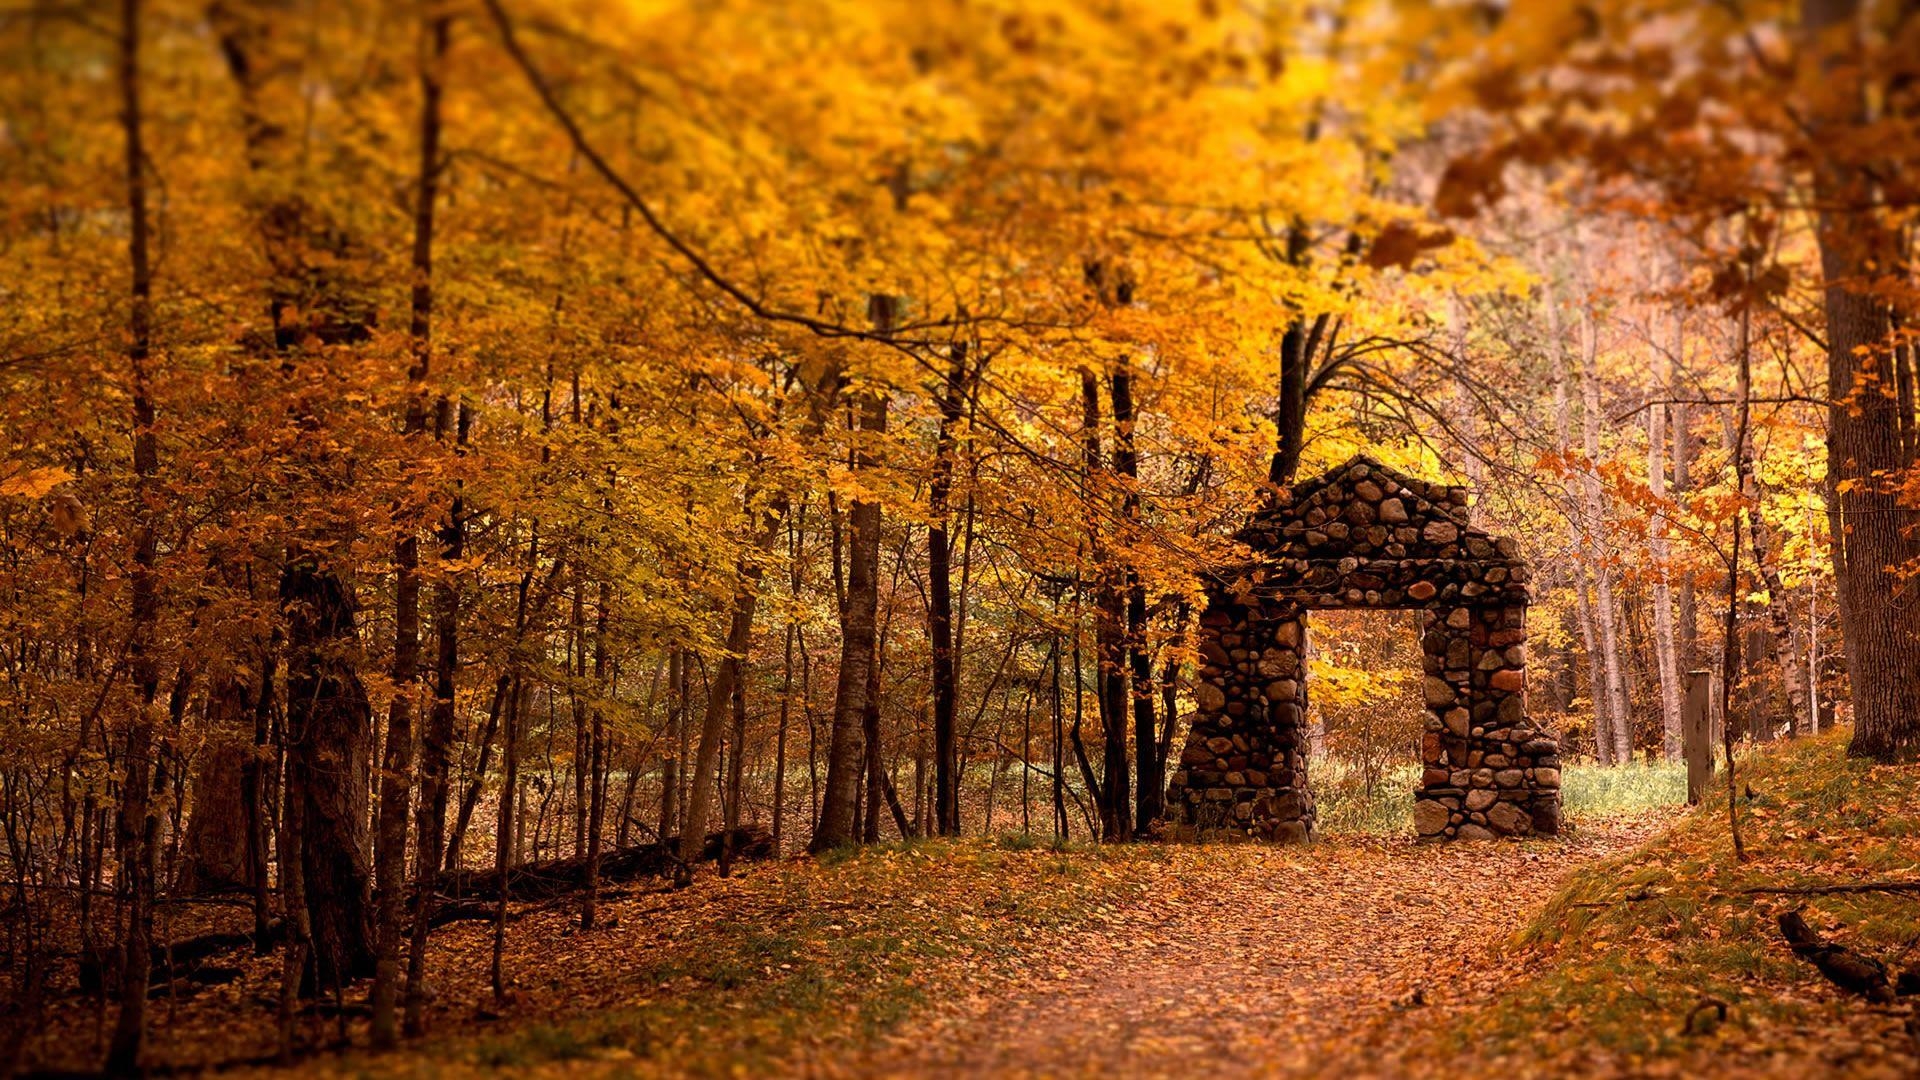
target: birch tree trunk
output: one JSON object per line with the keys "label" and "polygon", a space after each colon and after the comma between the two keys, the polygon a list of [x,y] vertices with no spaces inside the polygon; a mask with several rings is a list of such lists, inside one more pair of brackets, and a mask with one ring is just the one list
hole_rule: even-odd
{"label": "birch tree trunk", "polygon": [[[1670,429],[1672,457],[1672,480],[1671,497],[1676,504],[1683,505],[1691,486],[1691,466],[1694,448],[1693,444],[1691,408],[1684,400],[1678,400],[1672,409]],[[1681,573],[1676,591],[1675,640],[1677,668],[1684,674],[1697,669],[1697,605],[1694,580],[1692,573]],[[1669,382],[1670,396],[1676,399],[1684,398],[1677,368]]]}
{"label": "birch tree trunk", "polygon": [[1768,492],[1767,486],[1758,479],[1750,446],[1742,451],[1747,457],[1743,470],[1746,479],[1745,494],[1751,506],[1749,535],[1756,572],[1768,589],[1767,618],[1774,640],[1776,657],[1790,704],[1786,725],[1790,730],[1796,719],[1807,714],[1808,691],[1806,673],[1800,662],[1801,647],[1788,592],[1780,575],[1779,554],[1773,541],[1773,528],[1765,519],[1763,511]]}
{"label": "birch tree trunk", "polygon": [[[1591,571],[1592,551],[1587,501],[1582,493],[1572,495],[1567,511],[1572,533],[1572,583],[1589,676],[1589,696],[1593,717],[1595,756],[1602,765],[1613,765],[1615,717],[1602,657],[1602,650],[1592,596]],[[1571,405],[1570,398],[1571,364],[1564,341],[1557,296],[1550,283],[1545,294],[1545,313],[1550,339],[1557,358],[1553,368],[1556,448],[1564,460],[1571,457]]]}
{"label": "birch tree trunk", "polygon": [[[1667,436],[1665,407],[1657,404],[1647,407],[1648,443],[1647,471],[1649,490],[1655,505],[1649,524],[1649,551],[1655,567],[1652,596],[1656,659],[1660,683],[1662,710],[1662,749],[1665,760],[1678,760],[1682,750],[1683,733],[1681,673],[1678,662],[1673,618],[1668,517],[1661,505],[1667,497],[1664,452]],[[1674,318],[1673,355],[1662,357],[1657,366],[1660,376],[1655,385],[1655,393],[1662,392],[1671,380],[1670,371],[1684,346],[1683,319],[1677,313]]]}
{"label": "birch tree trunk", "polygon": [[1582,442],[1586,460],[1582,480],[1582,500],[1587,521],[1586,536],[1595,584],[1593,616],[1600,639],[1606,693],[1610,701],[1613,764],[1625,764],[1632,756],[1632,717],[1622,664],[1618,604],[1614,591],[1613,574],[1605,556],[1606,502],[1597,469],[1600,458],[1599,424],[1601,408],[1596,364],[1598,336],[1590,308],[1581,306],[1581,332]]}
{"label": "birch tree trunk", "polygon": [[1615,723],[1610,695],[1606,691],[1606,683],[1592,596],[1592,581],[1587,563],[1585,546],[1583,541],[1573,569],[1577,614],[1585,652],[1589,683],[1590,704],[1593,711],[1595,756],[1602,765],[1615,765],[1613,731]]}

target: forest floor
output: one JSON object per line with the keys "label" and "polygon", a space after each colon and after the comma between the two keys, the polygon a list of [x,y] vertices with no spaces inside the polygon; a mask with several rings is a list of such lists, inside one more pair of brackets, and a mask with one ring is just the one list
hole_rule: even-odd
{"label": "forest floor", "polygon": [[[1920,1074],[1905,1006],[1871,1007],[1837,992],[1781,944],[1772,918],[1802,903],[1823,933],[1903,967],[1920,937],[1920,898],[1910,891],[1782,894],[1750,891],[1920,878],[1920,772],[1846,762],[1843,733],[1784,745],[1742,764],[1757,794],[1740,802],[1751,859],[1736,863],[1726,839],[1726,805],[1581,818],[1562,840],[1438,847],[1396,838],[1334,838],[1306,848],[1168,845],[1051,849],[1022,838],[924,842],[763,864],[677,892],[650,885],[617,892],[602,908],[617,924],[579,934],[570,905],[526,905],[508,929],[509,998],[496,1002],[487,985],[490,926],[458,923],[435,933],[433,1035],[391,1055],[327,1049],[365,1043],[364,1021],[311,1018],[301,1032],[315,1050],[299,1072],[377,1077],[490,1075],[505,1071],[558,1075],[1059,1076],[1190,1074],[1289,1076],[1598,1075],[1910,1076]],[[165,1067],[272,1071],[273,1017],[274,958],[250,961],[240,980],[155,1006],[154,1059]],[[38,1069],[82,1069],[98,1061],[99,1014],[78,997],[55,1006],[28,1053]]]}
{"label": "forest floor", "polygon": [[1329,1051],[1357,1029],[1432,1006],[1457,1010],[1483,1001],[1512,980],[1516,971],[1488,947],[1509,938],[1570,869],[1630,848],[1654,832],[1659,818],[1645,815],[1586,824],[1560,842],[1439,847],[1400,839],[1334,840],[1309,848],[1217,847],[1176,849],[1163,882],[1095,929],[1065,936],[1032,958],[1030,977],[933,1011],[929,1022],[848,1068],[851,1074],[902,1076],[1048,1076],[1301,1075],[1314,1073]]}

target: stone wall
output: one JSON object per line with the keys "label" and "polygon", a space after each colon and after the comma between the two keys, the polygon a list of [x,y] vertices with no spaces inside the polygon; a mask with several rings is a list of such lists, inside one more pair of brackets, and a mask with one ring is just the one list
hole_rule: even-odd
{"label": "stone wall", "polygon": [[1472,839],[1557,833],[1560,819],[1558,741],[1527,720],[1525,683],[1526,641],[1524,605],[1427,609],[1423,614],[1423,698],[1429,714],[1422,743],[1423,772],[1414,807],[1415,829],[1423,838]]}
{"label": "stone wall", "polygon": [[1528,569],[1510,541],[1489,536],[1466,522],[1464,490],[1412,480],[1363,457],[1293,489],[1290,498],[1256,515],[1239,536],[1256,554],[1251,564],[1216,579],[1202,623],[1195,715],[1168,792],[1171,836],[1298,842],[1312,838],[1315,809],[1306,771],[1307,612],[1317,608],[1422,609],[1423,695],[1429,715],[1422,743],[1423,778],[1415,797],[1415,829],[1425,839],[1474,839],[1556,833],[1560,818],[1558,747],[1552,735],[1531,725],[1526,713],[1525,639]]}
{"label": "stone wall", "polygon": [[1198,675],[1195,685],[1197,711],[1170,786],[1169,811],[1176,823],[1186,825],[1188,835],[1298,842],[1310,839],[1315,811],[1306,771],[1305,715],[1307,692],[1303,662],[1306,641],[1303,611],[1288,602],[1248,607],[1225,602],[1212,604],[1203,616]]}

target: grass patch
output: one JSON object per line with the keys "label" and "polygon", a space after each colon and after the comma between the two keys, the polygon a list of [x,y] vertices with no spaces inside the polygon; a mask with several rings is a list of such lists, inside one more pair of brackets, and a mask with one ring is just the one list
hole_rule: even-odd
{"label": "grass patch", "polygon": [[[1361,770],[1339,758],[1330,757],[1314,761],[1310,772],[1315,793],[1317,827],[1323,835],[1411,835],[1413,792],[1418,785],[1421,769],[1409,762],[1387,768],[1369,791]],[[1572,819],[1608,817],[1684,805],[1687,795],[1684,763],[1638,762],[1609,768],[1587,763],[1570,763],[1562,770],[1564,811]]]}
{"label": "grass patch", "polygon": [[1050,836],[1045,840],[1038,834],[1031,832],[1012,831],[1000,833],[997,838],[997,845],[1001,850],[1018,852],[1036,850],[1046,843],[1054,842]]}
{"label": "grass patch", "polygon": [[1686,801],[1686,768],[1684,763],[1636,761],[1622,766],[1604,767],[1591,764],[1572,764],[1563,770],[1563,808],[1569,816],[1605,816],[1683,805]]}
{"label": "grass patch", "polygon": [[[1831,1029],[1858,1016],[1863,1003],[1842,998],[1785,948],[1776,926],[1779,913],[1804,906],[1808,920],[1833,939],[1901,966],[1919,960],[1911,951],[1920,939],[1920,908],[1909,895],[1870,893],[1799,896],[1749,891],[1920,877],[1920,768],[1873,766],[1846,758],[1847,729],[1784,743],[1740,757],[1738,810],[1749,859],[1733,856],[1724,783],[1716,783],[1707,801],[1637,851],[1584,868],[1509,943],[1541,974],[1506,993],[1480,1016],[1433,1035],[1456,1054],[1492,1050],[1543,1062],[1597,1052],[1643,1063],[1711,1052],[1716,1039],[1734,1038],[1758,1045],[1792,1029]],[[1568,803],[1628,809],[1671,798],[1674,782],[1665,766],[1638,766],[1568,782]],[[1725,1002],[1731,1012],[1725,1030],[1712,1034],[1686,1031],[1688,1014],[1705,1001]]]}

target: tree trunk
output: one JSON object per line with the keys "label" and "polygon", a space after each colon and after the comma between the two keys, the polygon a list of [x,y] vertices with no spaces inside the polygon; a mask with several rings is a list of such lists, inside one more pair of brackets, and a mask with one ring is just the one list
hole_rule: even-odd
{"label": "tree trunk", "polygon": [[1051,732],[1051,792],[1054,832],[1057,841],[1064,842],[1069,838],[1070,830],[1066,807],[1064,755],[1064,716],[1061,669],[1063,652],[1057,631],[1051,638],[1051,695],[1050,710]]}
{"label": "tree trunk", "polygon": [[1306,326],[1300,318],[1294,318],[1283,333],[1280,349],[1281,371],[1278,406],[1275,414],[1278,444],[1270,465],[1269,480],[1279,490],[1292,484],[1300,465],[1305,438],[1307,360],[1305,356]]}
{"label": "tree trunk", "polygon": [[[861,499],[851,507],[846,607],[842,621],[842,651],[827,750],[827,774],[820,823],[810,847],[817,852],[857,841],[856,810],[865,763],[862,734],[875,654],[880,513],[879,503]],[[869,418],[875,417],[874,405],[868,404],[864,410]]]}
{"label": "tree trunk", "polygon": [[1597,332],[1591,312],[1583,306],[1581,319],[1583,340],[1581,352],[1582,436],[1586,461],[1583,471],[1583,501],[1588,524],[1587,534],[1595,582],[1594,617],[1600,638],[1606,694],[1609,698],[1612,717],[1612,758],[1615,764],[1624,764],[1631,760],[1633,746],[1632,713],[1626,688],[1620,636],[1620,610],[1614,591],[1614,575],[1606,557],[1606,503],[1598,471],[1600,459],[1599,423],[1602,415],[1596,366]]}
{"label": "tree trunk", "polygon": [[[517,657],[532,617],[542,611],[555,592],[553,584],[562,578],[566,561],[564,557],[556,558],[548,573],[547,584],[535,593],[534,581],[539,563],[539,522],[535,519],[530,530],[525,566],[518,584],[513,634],[507,651],[507,666],[496,679],[487,718],[480,733],[475,765],[460,803],[444,861],[445,869],[457,869],[462,863],[464,839],[484,786],[494,742],[509,703],[509,693],[520,673]],[[462,406],[460,443],[465,444],[467,426],[467,409]]]}
{"label": "tree trunk", "polygon": [[[815,853],[855,842],[859,824],[856,813],[865,761],[861,739],[876,666],[881,510],[878,500],[856,498],[850,510],[845,604],[842,613],[842,647],[828,751],[828,767],[820,823],[810,846]],[[859,431],[864,441],[855,459],[856,470],[869,471],[878,466],[878,440],[886,430],[888,401],[884,390],[867,390],[859,404]],[[895,298],[876,294],[870,301],[870,313],[877,333],[888,334],[894,322]]]}
{"label": "tree trunk", "polygon": [[935,823],[938,836],[958,836],[957,746],[955,736],[955,717],[957,706],[957,667],[953,649],[953,618],[948,504],[967,368],[967,346],[963,340],[950,345],[949,366],[938,404],[941,416],[929,489],[930,516],[928,542],[929,590],[928,613],[932,660],[931,680],[934,750]]}
{"label": "tree trunk", "polygon": [[[297,537],[288,541],[279,594],[286,624],[287,774],[302,792],[304,890],[311,920],[313,958],[320,985],[336,985],[372,971],[374,951],[366,829],[371,711],[357,671],[358,643],[353,630],[355,599],[345,581]],[[357,252],[350,232],[296,194],[290,177],[303,166],[305,148],[281,114],[303,94],[303,62],[290,56],[284,11],[235,2],[209,8],[209,17],[237,92],[248,169],[260,190],[276,193],[252,208],[267,269],[267,318],[273,350],[289,372],[309,342],[325,346],[355,345],[371,339],[376,312],[362,283],[353,280]],[[292,418],[303,426],[320,426],[318,417],[302,412]]]}
{"label": "tree trunk", "polygon": [[[1684,401],[1685,393],[1677,367],[1669,380],[1670,396],[1678,400],[1672,408],[1671,438],[1672,442],[1672,499],[1682,505],[1691,487],[1691,466],[1695,451],[1690,406]],[[1678,670],[1690,673],[1698,668],[1697,625],[1697,604],[1693,574],[1681,573],[1678,585],[1675,620],[1675,645]]]}
{"label": "tree trunk", "polygon": [[[1801,650],[1788,592],[1782,580],[1773,541],[1773,530],[1766,522],[1763,511],[1768,492],[1755,473],[1750,444],[1746,451],[1749,459],[1743,470],[1746,477],[1745,493],[1751,507],[1749,534],[1755,569],[1768,591],[1767,614],[1777,661],[1789,702],[1789,713],[1783,726],[1790,731],[1797,719],[1807,713],[1808,688],[1806,674],[1797,660]],[[1770,714],[1766,719],[1770,729],[1774,723]]]}
{"label": "tree trunk", "polygon": [[260,682],[253,703],[253,751],[244,764],[242,775],[245,804],[245,830],[252,896],[256,953],[264,953],[272,914],[269,887],[269,837],[274,817],[269,806],[270,777],[278,771],[274,755],[272,718],[275,692],[277,648],[271,642],[259,652],[261,664]]}
{"label": "tree trunk", "polygon": [[[416,902],[409,951],[403,1028],[410,1036],[424,1035],[426,1022],[425,953],[434,899],[433,883],[442,864],[450,783],[451,749],[454,741],[460,596],[458,584],[448,574],[434,590],[434,626],[436,646],[434,702],[420,744],[421,795],[417,813]],[[463,557],[465,540],[464,501],[456,494],[439,534],[443,564],[455,564]],[[456,444],[465,447],[467,427],[467,409],[460,406]],[[443,398],[439,411],[444,416],[450,405]]]}
{"label": "tree trunk", "polygon": [[502,735],[503,777],[497,805],[495,867],[501,887],[497,900],[493,927],[490,981],[495,1001],[504,1000],[506,992],[504,961],[506,919],[511,890],[508,885],[519,843],[516,809],[519,801],[520,730],[523,707],[528,693],[523,678],[516,676],[509,691],[504,729]]}
{"label": "tree trunk", "polygon": [[[414,749],[413,717],[420,673],[419,550],[417,534],[403,511],[393,557],[396,569],[395,642],[391,673],[395,691],[390,706],[382,772],[376,874],[379,889],[375,978],[371,994],[371,1040],[374,1048],[390,1048],[397,1042],[402,940],[404,932],[408,822],[413,782]],[[431,360],[432,260],[439,163],[441,67],[449,41],[450,17],[442,12],[422,22],[420,145],[416,188],[410,305],[411,362],[404,434],[415,445],[426,432],[427,416],[424,384]]]}
{"label": "tree trunk", "polygon": [[801,704],[807,729],[808,827],[810,836],[817,832],[819,826],[822,785],[819,767],[819,727],[813,705],[811,657],[803,631],[797,631],[801,668]]}
{"label": "tree trunk", "polygon": [[282,573],[280,597],[287,624],[287,766],[290,782],[297,776],[302,799],[303,875],[319,987],[340,986],[372,972],[374,960],[373,916],[367,854],[367,775],[371,708],[356,670],[355,601],[337,576],[322,569],[311,554],[290,558]]}
{"label": "tree trunk", "polygon": [[864,750],[864,770],[866,785],[863,797],[863,821],[861,837],[863,843],[877,843],[881,840],[880,831],[881,811],[884,800],[885,764],[881,733],[880,697],[881,669],[884,663],[885,634],[876,634],[875,661],[869,668],[867,691],[862,711],[862,742]]}
{"label": "tree trunk", "polygon": [[680,835],[683,867],[690,867],[706,832],[724,728],[750,647],[765,554],[771,551],[784,519],[784,503],[779,499],[765,514],[755,544],[756,555],[745,558],[737,565],[737,584],[726,642],[727,654],[716,667],[705,708],[692,773],[692,782]]}
{"label": "tree trunk", "polygon": [[[1662,705],[1662,753],[1667,761],[1677,760],[1681,754],[1683,727],[1681,674],[1675,640],[1672,603],[1668,517],[1661,504],[1666,499],[1666,467],[1663,459],[1666,439],[1666,414],[1663,405],[1648,405],[1648,447],[1647,470],[1649,489],[1655,508],[1649,518],[1649,552],[1655,567],[1652,594],[1655,641],[1654,645]],[[1681,318],[1675,315],[1674,357],[1684,342]],[[1662,390],[1668,378],[1655,385]]]}
{"label": "tree trunk", "polygon": [[[1722,665],[1719,700],[1722,723],[1721,736],[1726,775],[1727,814],[1735,861],[1745,860],[1742,837],[1739,829],[1734,727],[1727,700],[1740,664],[1740,634],[1737,627],[1741,593],[1740,577],[1741,525],[1747,509],[1737,506],[1730,516],[1731,538],[1726,550],[1727,591],[1722,640]],[[1751,301],[1741,307],[1737,348],[1736,405],[1737,424],[1731,440],[1731,456],[1734,468],[1734,489],[1740,493],[1746,490],[1745,468],[1751,415]]]}
{"label": "tree trunk", "polygon": [[[1124,630],[1134,729],[1135,784],[1135,832],[1144,836],[1161,815],[1164,783],[1160,775],[1152,666],[1147,644],[1147,610],[1145,589],[1131,555],[1125,563],[1126,599]],[[1115,433],[1114,469],[1122,486],[1122,520],[1129,533],[1125,540],[1130,548],[1138,543],[1142,517],[1131,366],[1123,357],[1109,378]]]}
{"label": "tree trunk", "polygon": [[[1095,517],[1089,512],[1088,525],[1095,603],[1096,700],[1103,731],[1102,777],[1099,786],[1103,842],[1117,842],[1131,839],[1132,808],[1130,799],[1126,737],[1127,700],[1127,659],[1125,635],[1125,598],[1115,585],[1111,563]],[[1092,372],[1082,369],[1082,389],[1084,453],[1090,500],[1105,497],[1099,432],[1100,414],[1098,384]]]}
{"label": "tree trunk", "polygon": [[[1602,765],[1613,764],[1615,718],[1602,658],[1602,651],[1591,587],[1591,547],[1587,503],[1582,494],[1574,494],[1567,512],[1573,539],[1572,584],[1588,672],[1590,705],[1592,710],[1595,756]],[[1556,448],[1563,457],[1571,456],[1570,390],[1572,364],[1562,335],[1558,299],[1550,284],[1546,292],[1544,308],[1550,340],[1560,359],[1553,367]]]}
{"label": "tree trunk", "polygon": [[[1296,315],[1284,331],[1280,347],[1280,383],[1275,419],[1277,436],[1276,451],[1270,463],[1269,480],[1278,490],[1292,485],[1301,461],[1305,440],[1305,423],[1309,394],[1309,367],[1314,349],[1309,346],[1310,333],[1304,316]],[[1309,238],[1305,229],[1297,225],[1287,230],[1285,260],[1289,266],[1302,267],[1306,260]],[[1324,327],[1324,322],[1316,319],[1316,325]]]}
{"label": "tree trunk", "polygon": [[[1829,398],[1828,472],[1841,526],[1832,533],[1841,629],[1845,640],[1855,720],[1849,755],[1883,763],[1920,759],[1920,618],[1919,581],[1907,572],[1920,558],[1920,537],[1914,509],[1899,506],[1895,485],[1915,461],[1902,435],[1901,405],[1896,394],[1881,392],[1892,361],[1890,312],[1877,294],[1880,279],[1902,264],[1900,238],[1884,220],[1871,169],[1845,158],[1839,139],[1865,120],[1870,93],[1835,93],[1826,96],[1826,108],[1808,120],[1814,136],[1827,135],[1814,164],[1814,188],[1821,210],[1815,223],[1825,287]],[[1845,44],[1820,62],[1839,69],[1860,48],[1860,0],[1803,0],[1802,17],[1808,38],[1838,33]]]}
{"label": "tree trunk", "polygon": [[[283,790],[281,824],[278,847],[279,857],[279,880],[289,935],[283,958],[277,1015],[280,1063],[291,1064],[295,1049],[295,1014],[300,987],[312,953],[312,932],[304,881],[304,815],[307,798],[301,772],[293,770],[289,753],[289,766]],[[290,728],[285,737],[290,749],[294,739],[294,733]]]}
{"label": "tree trunk", "polygon": [[569,696],[574,727],[574,750],[572,763],[574,840],[573,853],[578,856],[584,853],[587,818],[589,814],[588,773],[587,764],[591,755],[589,710],[582,689],[586,676],[586,637],[584,623],[584,603],[585,583],[583,575],[576,568],[569,636]]}
{"label": "tree trunk", "polygon": [[667,729],[663,736],[668,748],[662,762],[662,785],[658,835],[661,839],[678,834],[680,769],[684,752],[681,748],[685,740],[686,686],[684,651],[678,644],[669,648]]}
{"label": "tree trunk", "polygon": [[1171,621],[1173,635],[1166,648],[1159,683],[1162,700],[1162,719],[1159,744],[1156,749],[1161,777],[1165,778],[1167,766],[1178,727],[1178,694],[1181,668],[1180,653],[1187,639],[1191,607],[1186,599],[1182,598],[1175,604]]}
{"label": "tree trunk", "polygon": [[230,672],[214,680],[208,696],[206,719],[209,735],[193,777],[191,807],[173,887],[181,895],[209,894],[248,888],[254,880],[248,829],[247,797],[250,791],[249,763],[255,751],[252,744],[253,688],[243,672]]}
{"label": "tree trunk", "polygon": [[744,678],[735,678],[729,698],[732,723],[728,739],[729,746],[723,778],[723,839],[718,868],[721,877],[730,876],[734,855],[732,839],[739,824],[744,796],[744,767],[747,721],[745,682]]}
{"label": "tree trunk", "polygon": [[[785,630],[783,656],[783,673],[776,736],[771,834],[776,854],[783,850],[786,797],[787,748],[791,711],[791,702],[794,685],[794,655],[796,624],[790,619]],[[797,599],[798,591],[796,587],[791,595]]]}
{"label": "tree trunk", "polygon": [[601,699],[605,698],[609,689],[608,674],[607,633],[611,593],[610,584],[603,579],[600,584],[594,634],[593,682],[597,699],[592,706],[588,762],[588,805],[585,835],[585,886],[580,919],[581,930],[591,930],[595,928],[600,870],[600,851],[605,815],[607,772],[607,736]]}
{"label": "tree trunk", "polygon": [[489,769],[512,682],[511,670],[501,672],[496,678],[486,718],[478,735],[474,767],[461,796],[443,862],[444,869],[457,870],[464,861],[464,840],[484,787],[485,777]]}
{"label": "tree trunk", "polygon": [[156,579],[158,540],[153,508],[158,502],[153,493],[157,469],[156,410],[151,391],[151,274],[148,256],[148,222],[140,90],[140,0],[122,0],[118,56],[129,229],[130,304],[126,355],[131,389],[133,461],[136,481],[128,657],[134,692],[134,714],[129,721],[117,838],[122,858],[116,888],[124,898],[126,923],[121,969],[120,1006],[106,1060],[106,1072],[129,1076],[142,1068],[147,1030],[147,995],[152,953],[154,892],[160,820],[151,795],[166,788],[164,764],[155,768],[154,715],[159,679],[156,634],[160,605]]}

